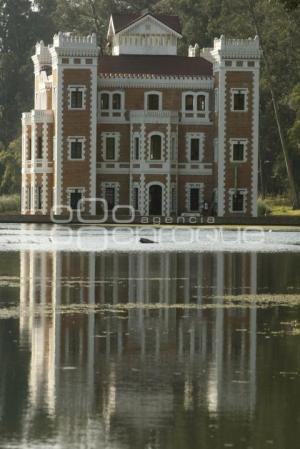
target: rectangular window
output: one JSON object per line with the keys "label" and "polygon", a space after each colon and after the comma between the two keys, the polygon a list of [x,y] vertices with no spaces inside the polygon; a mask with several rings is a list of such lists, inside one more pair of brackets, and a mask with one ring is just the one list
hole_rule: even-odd
{"label": "rectangular window", "polygon": [[42,188],[43,187],[39,186],[37,188],[37,206],[38,210],[41,210],[42,208]]}
{"label": "rectangular window", "polygon": [[82,142],[77,140],[71,142],[71,159],[82,159]]}
{"label": "rectangular window", "polygon": [[238,192],[234,194],[232,198],[232,211],[235,212],[243,212],[244,210],[244,195]]}
{"label": "rectangular window", "polygon": [[121,94],[115,93],[117,94],[113,94],[113,110],[120,110],[121,108]]}
{"label": "rectangular window", "polygon": [[134,187],[133,190],[133,206],[135,210],[139,210],[139,189],[138,187]]}
{"label": "rectangular window", "polygon": [[148,98],[148,102],[147,106],[148,110],[159,110],[159,95],[157,94],[149,94],[147,98]]}
{"label": "rectangular window", "polygon": [[40,135],[38,138],[37,153],[37,157],[38,159],[42,159],[43,157],[43,139]]}
{"label": "rectangular window", "polygon": [[109,94],[105,93],[102,93],[101,96],[101,109],[104,110],[108,110],[109,108]]}
{"label": "rectangular window", "polygon": [[81,89],[71,90],[71,108],[74,109],[82,109],[83,107],[83,92]]}
{"label": "rectangular window", "polygon": [[191,188],[190,191],[190,211],[199,211],[200,201],[200,192],[199,188]]}
{"label": "rectangular window", "polygon": [[108,209],[111,210],[115,207],[115,188],[113,187],[107,187],[105,190],[105,198],[107,202],[108,205]]}
{"label": "rectangular window", "polygon": [[134,158],[135,160],[139,160],[140,158],[140,139],[139,137],[135,137],[134,140]]}
{"label": "rectangular window", "polygon": [[32,141],[30,137],[28,140],[28,160],[31,160],[32,158]]}
{"label": "rectangular window", "polygon": [[188,111],[193,111],[194,107],[194,96],[192,95],[187,95],[185,98],[185,110]]}
{"label": "rectangular window", "polygon": [[174,137],[172,137],[171,144],[171,159],[172,161],[176,160],[176,138]]}
{"label": "rectangular window", "polygon": [[106,140],[106,159],[109,160],[114,160],[115,158],[115,137],[107,137]]}
{"label": "rectangular window", "polygon": [[234,111],[245,111],[246,109],[246,94],[243,92],[234,92],[233,97],[233,107]]}
{"label": "rectangular window", "polygon": [[27,187],[27,198],[28,210],[31,210],[31,187],[29,187],[31,186]]}
{"label": "rectangular window", "polygon": [[199,161],[200,157],[200,139],[196,138],[192,138],[190,142],[191,157],[191,161]]}
{"label": "rectangular window", "polygon": [[238,142],[233,144],[233,153],[232,158],[234,162],[240,162],[244,161],[244,147],[245,147],[244,143]]}
{"label": "rectangular window", "polygon": [[174,187],[172,187],[171,194],[171,210],[174,214],[176,211],[176,188]]}
{"label": "rectangular window", "polygon": [[78,210],[79,207],[78,204],[82,198],[82,193],[78,190],[74,190],[76,191],[71,192],[70,197],[70,206],[72,210]]}

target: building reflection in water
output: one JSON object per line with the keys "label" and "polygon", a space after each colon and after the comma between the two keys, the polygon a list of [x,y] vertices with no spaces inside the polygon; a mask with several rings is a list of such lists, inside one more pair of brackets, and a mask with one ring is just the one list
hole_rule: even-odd
{"label": "building reflection in water", "polygon": [[[101,435],[108,440],[112,428],[135,431],[160,426],[176,417],[178,411],[198,410],[212,418],[223,412],[249,416],[254,412],[256,397],[256,308],[225,307],[223,295],[257,294],[257,254],[177,254],[173,253],[97,254],[22,252],[21,256],[20,323],[20,336],[22,345],[29,346],[31,358],[28,380],[29,392],[28,423],[43,408],[50,419],[59,419],[61,434],[76,439],[83,435],[91,442]],[[92,309],[87,313],[72,312],[67,308],[75,305],[89,305]],[[93,305],[119,306],[94,313]]]}

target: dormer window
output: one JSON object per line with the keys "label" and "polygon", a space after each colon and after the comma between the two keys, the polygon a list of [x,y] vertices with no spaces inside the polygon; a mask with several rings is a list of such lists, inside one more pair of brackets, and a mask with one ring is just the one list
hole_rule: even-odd
{"label": "dormer window", "polygon": [[157,111],[162,109],[162,93],[160,92],[149,92],[145,94],[145,105],[147,110],[152,111]]}

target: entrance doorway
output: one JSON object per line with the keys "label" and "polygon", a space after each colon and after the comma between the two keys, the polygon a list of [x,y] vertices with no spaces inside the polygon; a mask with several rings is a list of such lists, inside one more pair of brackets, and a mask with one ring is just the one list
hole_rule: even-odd
{"label": "entrance doorway", "polygon": [[151,185],[149,189],[149,215],[154,215],[161,216],[162,214],[162,187],[159,185]]}

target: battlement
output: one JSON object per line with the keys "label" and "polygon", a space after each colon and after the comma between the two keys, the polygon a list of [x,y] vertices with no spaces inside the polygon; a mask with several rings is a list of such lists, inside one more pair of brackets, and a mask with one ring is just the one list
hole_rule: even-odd
{"label": "battlement", "polygon": [[228,39],[223,35],[218,39],[217,37],[214,41],[214,47],[212,50],[212,54],[215,59],[234,59],[238,58],[245,59],[245,58],[258,59],[260,58],[260,47],[258,35],[254,38],[242,39]]}
{"label": "battlement", "polygon": [[72,33],[64,33],[60,32],[54,36],[53,41],[53,45],[52,49],[56,51],[58,55],[73,56],[81,55],[84,56],[97,57],[99,50],[98,50],[96,34],[86,36],[82,36],[76,35]]}

